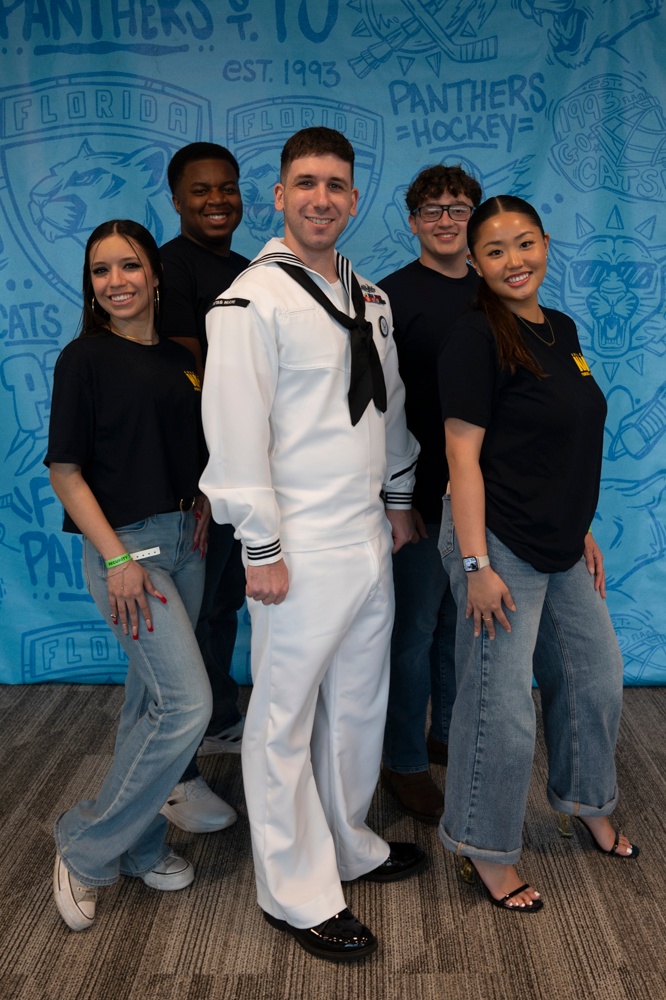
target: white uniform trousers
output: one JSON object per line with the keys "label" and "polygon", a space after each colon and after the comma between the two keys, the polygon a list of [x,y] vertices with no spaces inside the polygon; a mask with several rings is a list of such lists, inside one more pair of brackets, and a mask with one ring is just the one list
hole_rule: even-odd
{"label": "white uniform trousers", "polygon": [[346,907],[341,882],[370,872],[388,857],[390,847],[364,823],[379,776],[389,683],[389,650],[394,608],[390,554],[392,543],[388,520],[384,533],[368,542],[321,551],[289,553],[285,556],[291,585],[285,601],[277,606],[251,601],[253,688],[242,741],[243,778],[250,825],[259,905],[264,911],[301,929],[317,925]]}

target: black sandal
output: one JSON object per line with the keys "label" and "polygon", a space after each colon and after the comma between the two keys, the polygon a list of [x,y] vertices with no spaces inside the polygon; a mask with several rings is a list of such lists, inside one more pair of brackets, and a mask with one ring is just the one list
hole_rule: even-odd
{"label": "black sandal", "polygon": [[486,885],[482,882],[483,887],[492,904],[499,908],[522,913],[534,913],[539,911],[543,906],[543,901],[540,899],[533,899],[531,904],[526,904],[514,906],[508,905],[508,901],[530,887],[527,883],[523,885],[502,897],[499,900],[494,897]]}
{"label": "black sandal", "polygon": [[527,882],[497,900],[492,894],[469,858],[463,858],[461,869],[461,877],[469,884],[479,880],[488,898],[493,905],[501,909],[523,913],[535,913],[543,908],[543,899],[533,899],[531,903],[515,906],[508,905],[508,901],[527,889],[531,888]]}
{"label": "black sandal", "polygon": [[640,852],[638,845],[631,844],[631,852],[627,854],[619,854],[616,849],[619,843],[620,832],[616,830],[614,842],[610,849],[605,849],[599,844],[590,828],[581,817],[577,816],[575,818],[585,829],[590,837],[595,848],[601,853],[623,860],[636,859]]}

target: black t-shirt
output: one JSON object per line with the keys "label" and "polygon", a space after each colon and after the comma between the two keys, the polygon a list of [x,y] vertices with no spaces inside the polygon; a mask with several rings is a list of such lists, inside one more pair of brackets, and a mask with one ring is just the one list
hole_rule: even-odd
{"label": "black t-shirt", "polygon": [[[206,458],[200,413],[201,391],[190,351],[168,340],[161,340],[156,346],[144,346],[112,334],[78,338],[65,346],[55,365],[48,449],[44,462],[77,464],[113,529],[144,518],[176,509],[180,500],[200,493],[198,483]],[[80,530],[66,513],[63,530],[76,533]]]}
{"label": "black t-shirt", "polygon": [[401,378],[405,384],[407,421],[409,428],[421,445],[416,474],[414,505],[427,523],[439,523],[441,516],[441,500],[448,478],[437,375],[437,359],[449,329],[468,307],[478,284],[477,274],[470,268],[463,278],[449,278],[416,260],[383,279],[379,284],[389,298],[393,315]]}
{"label": "black t-shirt", "polygon": [[247,267],[249,260],[233,251],[227,256],[221,256],[180,235],[161,247],[160,251],[164,272],[161,288],[159,331],[161,336],[198,339],[201,346],[202,358],[205,364],[207,349],[205,318],[215,298],[229,287],[235,278]]}
{"label": "black t-shirt", "polygon": [[[568,570],[583,554],[585,535],[593,519],[598,501],[606,401],[583,359],[574,320],[555,310],[543,309],[555,335],[555,343],[549,347],[535,335],[521,328],[522,339],[548,377],[538,378],[519,366],[514,375],[499,366],[496,344],[484,312],[470,312],[457,323],[440,355],[439,372],[443,418],[454,417],[486,429],[480,459],[485,486],[487,527],[517,556],[544,573]],[[548,324],[528,324],[547,341],[551,335]]]}

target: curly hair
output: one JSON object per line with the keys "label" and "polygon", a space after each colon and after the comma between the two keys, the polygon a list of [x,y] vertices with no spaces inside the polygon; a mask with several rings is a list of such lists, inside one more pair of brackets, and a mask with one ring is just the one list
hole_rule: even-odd
{"label": "curly hair", "polygon": [[414,214],[415,210],[431,199],[439,198],[445,191],[455,197],[462,195],[470,200],[475,208],[480,204],[482,196],[482,188],[478,181],[463,170],[461,165],[447,166],[440,164],[424,168],[412,182],[409,187],[405,198],[410,214]]}

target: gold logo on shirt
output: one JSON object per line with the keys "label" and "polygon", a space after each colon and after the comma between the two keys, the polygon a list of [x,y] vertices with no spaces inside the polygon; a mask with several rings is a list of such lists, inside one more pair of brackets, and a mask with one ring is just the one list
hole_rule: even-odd
{"label": "gold logo on shirt", "polygon": [[591,371],[585,359],[582,354],[572,353],[572,357],[578,368],[580,372],[583,376],[591,376]]}
{"label": "gold logo on shirt", "polygon": [[201,391],[201,382],[196,372],[190,371],[186,371],[184,372],[194,387],[196,391]]}

